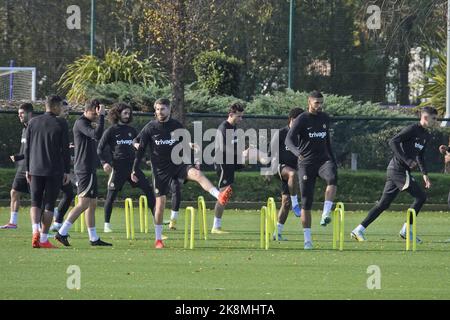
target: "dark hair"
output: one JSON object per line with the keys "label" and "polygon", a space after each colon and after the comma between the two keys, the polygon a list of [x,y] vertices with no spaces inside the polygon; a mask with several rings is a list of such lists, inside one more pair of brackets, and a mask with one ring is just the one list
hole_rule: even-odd
{"label": "dark hair", "polygon": [[33,105],[30,103],[24,103],[19,106],[19,110],[23,110],[27,113],[33,112]]}
{"label": "dark hair", "polygon": [[129,123],[131,123],[133,119],[132,112],[132,108],[131,106],[124,103],[117,103],[113,105],[113,106],[108,112],[108,119],[112,124],[116,124],[119,122],[121,113],[123,110],[130,109],[131,113],[130,114],[130,118]]}
{"label": "dark hair", "polygon": [[154,104],[154,107],[156,107],[156,105],[163,105],[171,107],[171,103],[169,99],[165,98],[160,98],[156,100]]}
{"label": "dark hair", "polygon": [[85,105],[84,110],[86,111],[90,111],[94,110],[99,107],[100,103],[101,102],[97,99],[91,99],[93,100],[89,100]]}
{"label": "dark hair", "polygon": [[323,96],[321,92],[317,90],[312,91],[309,95],[309,98],[314,98],[318,99],[319,98],[323,98]]}
{"label": "dark hair", "polygon": [[241,103],[237,102],[235,102],[231,104],[229,108],[229,112],[227,113],[231,113],[244,112],[244,107]]}
{"label": "dark hair", "polygon": [[302,108],[296,107],[292,109],[291,109],[288,116],[288,121],[292,120],[296,118],[305,111]]}
{"label": "dark hair", "polygon": [[421,113],[425,113],[429,115],[436,115],[438,114],[437,110],[433,107],[429,106],[427,106],[422,108]]}
{"label": "dark hair", "polygon": [[59,104],[62,104],[63,99],[60,96],[56,95],[51,95],[47,97],[45,105],[46,105],[46,108],[53,108]]}

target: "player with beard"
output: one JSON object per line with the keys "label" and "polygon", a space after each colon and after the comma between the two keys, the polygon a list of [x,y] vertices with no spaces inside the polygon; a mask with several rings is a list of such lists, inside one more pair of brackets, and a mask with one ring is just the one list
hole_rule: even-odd
{"label": "player with beard", "polygon": [[[133,166],[133,171],[131,175],[132,182],[138,183],[139,179],[136,174],[139,170],[140,163],[144,156],[146,148],[149,147],[154,182],[153,185],[156,197],[155,214],[155,248],[160,249],[165,248],[162,239],[163,217],[166,200],[166,196],[170,188],[170,183],[172,179],[177,179],[181,181],[187,180],[194,181],[200,184],[203,189],[208,192],[219,201],[222,205],[226,204],[231,196],[232,191],[230,186],[221,192],[206,178],[202,172],[191,165],[183,163],[177,164],[172,156],[173,149],[181,142],[181,138],[174,137],[175,133],[180,133],[178,129],[184,129],[181,123],[171,118],[171,105],[169,99],[158,99],[154,105],[156,119],[151,121],[144,127],[139,135],[140,139],[139,146]],[[191,143],[188,144],[192,147]]]}
{"label": "player with beard", "polygon": [[96,150],[104,170],[109,176],[105,206],[105,219],[104,232],[112,232],[110,221],[112,212],[113,204],[118,194],[122,189],[125,182],[129,182],[132,187],[138,187],[143,191],[147,198],[149,208],[154,212],[155,198],[151,185],[141,170],[135,171],[139,181],[135,184],[131,179],[131,175],[135,154],[135,150],[133,146],[133,140],[137,137],[138,131],[130,125],[133,118],[132,109],[129,105],[122,103],[117,103],[108,113],[108,119],[112,125],[104,132]]}

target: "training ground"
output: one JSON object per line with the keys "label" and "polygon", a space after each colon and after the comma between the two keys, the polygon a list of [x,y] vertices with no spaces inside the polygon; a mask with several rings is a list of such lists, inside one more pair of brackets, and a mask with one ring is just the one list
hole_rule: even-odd
{"label": "training ground", "polygon": [[[450,268],[449,263],[450,244],[444,241],[450,237],[450,216],[444,212],[423,212],[418,216],[417,231],[425,243],[417,246],[417,252],[405,252],[405,242],[397,236],[407,214],[399,212],[385,212],[367,231],[368,243],[358,243],[350,239],[350,232],[362,219],[366,212],[346,212],[345,227],[345,248],[343,252],[332,250],[332,227],[319,227],[320,211],[313,212],[313,237],[315,248],[311,251],[303,251],[303,236],[298,218],[291,213],[287,221],[284,234],[290,241],[282,242],[271,241],[271,248],[267,250],[260,249],[259,234],[260,216],[257,210],[227,210],[224,215],[223,227],[232,233],[225,235],[210,235],[207,241],[196,239],[194,250],[183,249],[184,231],[184,210],[181,210],[177,231],[169,231],[165,225],[164,234],[169,237],[164,250],[153,249],[154,232],[151,226],[149,234],[140,234],[138,214],[135,216],[136,240],[126,240],[124,210],[119,208],[114,209],[112,223],[115,233],[103,234],[103,208],[97,210],[97,224],[101,238],[114,244],[112,248],[89,247],[87,233],[71,232],[71,248],[60,248],[55,250],[31,249],[31,229],[28,212],[30,208],[22,208],[19,218],[19,230],[0,230],[0,299],[219,299],[443,299],[450,299]],[[79,290],[68,289],[68,267],[72,265],[79,266],[81,273]],[[378,266],[380,273],[379,290],[373,279],[373,265]],[[1,207],[0,214],[3,223],[9,218],[9,208]],[[213,213],[208,209],[208,227],[212,225]],[[165,218],[170,217],[167,210]]]}

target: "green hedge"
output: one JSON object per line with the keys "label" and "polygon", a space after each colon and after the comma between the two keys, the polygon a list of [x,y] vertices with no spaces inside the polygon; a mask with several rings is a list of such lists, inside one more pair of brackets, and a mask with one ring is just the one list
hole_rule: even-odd
{"label": "green hedge", "polygon": [[212,95],[232,95],[237,96],[238,94],[240,79],[240,69],[244,62],[232,56],[227,56],[225,53],[217,51],[205,51],[196,56],[193,62],[193,67],[200,87],[207,90]]}
{"label": "green hedge", "polygon": [[[353,172],[345,170],[340,170],[339,175],[337,200],[347,203],[373,203],[378,200],[382,192],[385,180],[385,171],[363,171]],[[260,201],[264,202],[268,196],[280,197],[279,180],[274,176],[269,183],[264,177],[255,172],[238,172],[236,178],[232,200],[235,201]],[[427,193],[429,197],[427,203],[434,204],[446,204],[450,183],[450,175],[438,174],[432,174],[430,175],[433,186]],[[14,170],[6,169],[0,169],[0,199],[9,199],[9,192],[14,174]],[[188,182],[182,188],[182,200],[195,200],[198,195],[204,195],[206,200],[212,200],[212,197],[204,192],[198,185],[192,182]],[[104,198],[106,194],[107,175],[102,171],[98,170],[98,177],[100,198]],[[119,196],[120,198],[130,197],[137,198],[141,193],[139,189],[134,189],[126,185]],[[324,186],[323,182],[319,179],[316,188],[316,194],[315,201],[323,201],[323,196]],[[408,193],[402,192],[396,200],[397,203],[409,203],[412,201]],[[217,183],[218,178],[214,172],[206,172],[206,176],[211,179],[212,183]],[[422,179],[420,175],[415,174],[417,181],[422,182]],[[150,173],[146,171],[146,176]]]}

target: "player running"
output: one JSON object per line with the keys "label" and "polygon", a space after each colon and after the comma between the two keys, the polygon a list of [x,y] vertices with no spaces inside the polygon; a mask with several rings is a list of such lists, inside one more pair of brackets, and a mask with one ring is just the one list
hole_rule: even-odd
{"label": "player running", "polygon": [[26,130],[29,122],[33,115],[33,105],[30,103],[23,103],[18,110],[18,115],[20,122],[22,125],[21,144],[20,149],[18,154],[12,155],[10,157],[11,161],[15,163],[16,167],[16,173],[12,185],[10,193],[11,198],[10,207],[10,222],[0,227],[0,229],[16,229],[18,222],[18,214],[20,206],[21,193],[30,193],[28,183],[25,175],[26,171],[24,159],[25,155],[26,139]]}
{"label": "player running", "polygon": [[286,138],[286,146],[298,159],[298,176],[300,188],[302,210],[301,214],[304,233],[304,249],[312,249],[313,245],[311,235],[311,211],[313,202],[315,182],[318,176],[326,182],[325,198],[320,225],[325,226],[331,222],[330,215],[337,188],[337,164],[331,146],[329,130],[330,126],[330,118],[323,110],[323,95],[318,91],[314,91],[309,95],[308,102],[308,111],[303,113],[296,118],[289,131]]}
{"label": "player running", "polygon": [[[430,189],[431,185],[424,159],[424,154],[426,147],[431,135],[427,129],[436,125],[437,111],[432,107],[424,107],[421,112],[420,122],[407,127],[397,134],[389,141],[389,145],[394,154],[387,168],[387,178],[381,199],[378,201],[377,205],[370,210],[366,218],[351,233],[351,237],[358,241],[366,241],[365,231],[370,224],[375,221],[382,212],[388,209],[390,205],[401,191],[407,191],[414,199],[414,203],[409,207],[414,209],[418,215],[426,199],[426,194],[411,175],[411,171],[418,166],[422,174],[426,189]],[[406,239],[406,224],[405,222],[399,234],[401,238]],[[416,242],[421,243],[421,239],[417,237]],[[412,239],[412,227],[409,237]]]}
{"label": "player running", "polygon": [[165,247],[162,240],[163,218],[167,192],[169,192],[170,182],[173,179],[194,181],[200,184],[203,189],[208,192],[219,201],[222,205],[226,204],[231,196],[231,186],[221,192],[205,177],[201,171],[189,165],[183,163],[179,164],[175,164],[172,155],[172,151],[177,144],[181,142],[173,137],[174,131],[184,128],[181,123],[171,118],[171,107],[169,99],[158,99],[154,104],[156,120],[152,120],[144,127],[139,135],[140,139],[139,146],[133,166],[133,170],[131,178],[136,184],[139,180],[136,174],[138,172],[141,161],[144,156],[146,148],[149,147],[154,181],[153,185],[156,197],[155,216],[155,248],[160,249]]}
{"label": "player running", "polygon": [[[238,164],[238,138],[236,134],[237,126],[243,119],[244,111],[244,107],[238,103],[233,103],[229,108],[227,120],[224,121],[218,126],[215,143],[215,167],[219,180],[218,187],[222,192],[234,184],[235,171],[241,170],[244,166],[243,164]],[[217,201],[215,207],[215,212],[214,223],[211,232],[213,234],[224,234],[229,232],[222,230],[222,217],[225,209],[224,205]],[[233,159],[231,163],[229,162],[227,158]],[[249,152],[246,149],[244,153]],[[234,156],[230,158],[230,154]]]}
{"label": "player running", "polygon": [[89,238],[91,246],[111,246],[111,244],[105,242],[100,239],[97,234],[95,224],[95,211],[97,203],[98,188],[97,183],[96,169],[97,163],[96,141],[100,140],[104,127],[105,107],[96,100],[92,100],[85,105],[85,109],[83,114],[75,123],[73,129],[75,149],[74,171],[77,183],[77,192],[79,200],[78,204],[70,211],[67,218],[60,229],[55,235],[55,239],[65,246],[70,246],[68,239],[68,233],[73,224],[82,213],[86,211],[86,223],[88,230]]}
{"label": "player running", "polygon": [[[62,103],[62,99],[58,96],[53,95],[47,98],[46,105],[46,112],[42,115],[32,118],[29,123],[26,134],[27,147],[25,153],[26,176],[29,183],[30,183],[31,205],[30,213],[31,217],[33,234],[32,243],[32,248],[56,248],[48,240],[48,232],[53,219],[53,212],[55,204],[61,185],[69,183],[70,163],[69,140],[68,126],[66,120],[56,117],[61,113]],[[41,219],[42,223],[41,233],[39,234]],[[42,215],[42,206],[45,210]]]}
{"label": "player running", "polygon": [[131,175],[133,163],[135,156],[135,150],[133,146],[133,141],[136,137],[138,133],[136,129],[129,125],[133,118],[132,109],[129,105],[122,103],[117,103],[108,113],[108,119],[112,125],[104,133],[101,138],[97,148],[97,155],[98,155],[104,170],[109,176],[104,212],[105,216],[104,232],[113,232],[111,228],[110,222],[112,211],[114,201],[126,182],[129,182],[132,187],[138,187],[143,191],[147,198],[148,206],[152,212],[154,212],[155,198],[151,185],[145,177],[142,171],[136,171],[139,180],[136,184],[131,179]]}
{"label": "player running", "polygon": [[[297,158],[289,149],[285,144],[286,136],[294,121],[304,110],[300,108],[294,108],[289,112],[288,121],[288,125],[282,128],[272,137],[270,150],[276,150],[276,153],[272,155],[272,167],[277,165],[276,170],[281,181],[281,192],[282,200],[280,209],[278,215],[278,222],[277,226],[278,230],[278,241],[283,241],[288,240],[281,235],[291,206],[296,217],[301,217],[301,210],[298,201]],[[278,149],[276,148],[276,144],[278,145]]]}

